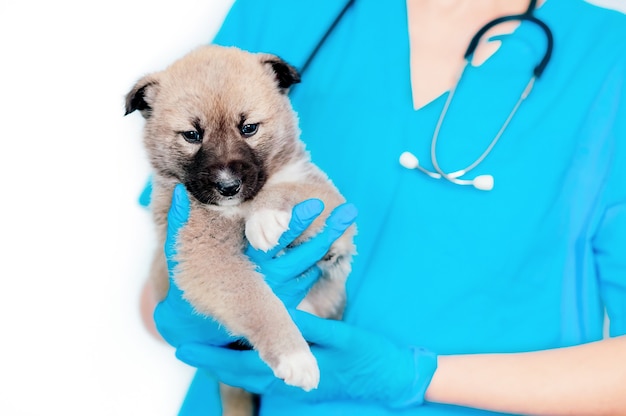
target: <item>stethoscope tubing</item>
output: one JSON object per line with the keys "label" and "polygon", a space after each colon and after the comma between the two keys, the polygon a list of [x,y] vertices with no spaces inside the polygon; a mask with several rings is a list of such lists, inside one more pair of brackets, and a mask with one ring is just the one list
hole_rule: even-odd
{"label": "stethoscope tubing", "polygon": [[533,70],[534,78],[539,78],[543,73],[548,64],[551,59],[553,49],[554,41],[552,32],[546,23],[534,16],[532,12],[528,13],[500,17],[493,20],[484,25],[473,37],[464,55],[464,59],[469,60],[474,53],[483,36],[492,28],[500,24],[510,21],[528,21],[540,27],[546,36],[546,49],[543,57],[539,63]]}

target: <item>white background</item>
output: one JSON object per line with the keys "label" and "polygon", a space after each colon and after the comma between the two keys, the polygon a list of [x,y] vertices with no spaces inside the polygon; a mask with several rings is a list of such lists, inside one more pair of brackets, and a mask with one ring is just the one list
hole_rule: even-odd
{"label": "white background", "polygon": [[[140,75],[160,69],[199,44],[210,42],[232,0],[179,0],[168,2],[137,0],[99,2],[26,0],[0,0],[0,415],[176,415],[192,374],[191,369],[176,361],[171,348],[152,339],[141,326],[138,309],[139,295],[154,245],[150,215],[136,203],[149,171],[140,142],[142,121],[138,113],[124,118],[123,97]],[[602,0],[624,9],[626,0]]]}
{"label": "white background", "polygon": [[124,96],[141,75],[160,69],[199,44],[210,42],[232,0],[178,0],[174,1],[118,0],[97,2],[70,0],[0,1],[0,244],[0,415],[107,415],[176,415],[193,372],[175,359],[173,349],[149,337],[138,318],[139,295],[154,245],[150,214],[136,203],[149,172],[141,144],[142,117],[137,113],[124,117]]}

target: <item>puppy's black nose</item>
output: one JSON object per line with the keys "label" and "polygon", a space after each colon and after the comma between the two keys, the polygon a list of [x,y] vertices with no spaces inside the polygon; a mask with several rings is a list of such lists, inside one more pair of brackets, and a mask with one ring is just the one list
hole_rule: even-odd
{"label": "puppy's black nose", "polygon": [[223,196],[228,197],[236,195],[240,191],[242,182],[238,179],[231,180],[225,181],[220,181],[216,183],[216,187],[219,193]]}

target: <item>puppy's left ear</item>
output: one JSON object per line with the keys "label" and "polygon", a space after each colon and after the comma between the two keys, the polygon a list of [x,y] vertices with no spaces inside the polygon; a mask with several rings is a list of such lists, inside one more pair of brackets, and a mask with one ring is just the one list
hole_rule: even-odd
{"label": "puppy's left ear", "polygon": [[158,89],[158,82],[155,75],[148,75],[138,81],[126,96],[125,105],[125,116],[137,110],[141,112],[144,118],[148,118],[151,113],[153,101]]}
{"label": "puppy's left ear", "polygon": [[292,85],[300,82],[300,75],[295,67],[294,67],[275,55],[264,54],[262,57],[262,63],[270,68],[274,74],[279,87],[282,93],[286,93]]}

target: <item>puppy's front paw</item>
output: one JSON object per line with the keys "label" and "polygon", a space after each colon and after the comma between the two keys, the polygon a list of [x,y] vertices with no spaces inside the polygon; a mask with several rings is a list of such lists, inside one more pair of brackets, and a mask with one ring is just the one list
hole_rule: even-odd
{"label": "puppy's front paw", "polygon": [[274,370],[275,376],[284,380],[286,384],[302,388],[304,391],[309,391],[318,387],[320,375],[315,357],[308,351],[299,351],[294,353],[282,355],[279,359],[278,365]]}
{"label": "puppy's front paw", "polygon": [[253,213],[248,219],[245,226],[245,235],[250,244],[256,249],[267,251],[277,245],[280,237],[288,228],[291,217],[291,212],[271,209],[263,209]]}

